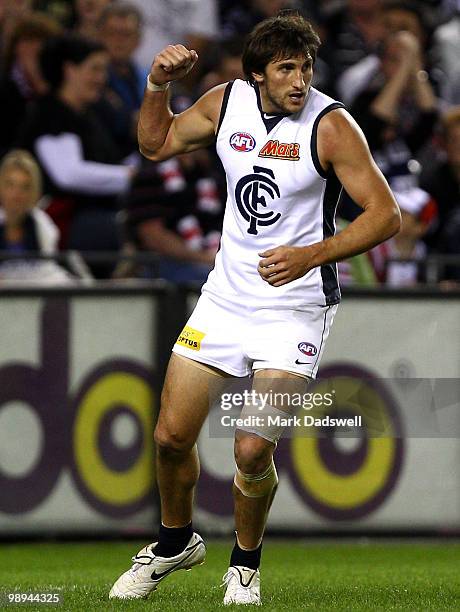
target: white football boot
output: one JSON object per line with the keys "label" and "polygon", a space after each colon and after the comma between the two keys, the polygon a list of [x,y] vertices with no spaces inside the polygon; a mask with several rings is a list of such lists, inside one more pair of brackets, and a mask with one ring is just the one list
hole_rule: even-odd
{"label": "white football boot", "polygon": [[226,592],[223,600],[224,605],[237,604],[248,604],[261,605],[260,592],[260,571],[241,566],[230,566],[223,578],[223,582],[222,586],[226,586]]}
{"label": "white football boot", "polygon": [[121,575],[112,587],[109,594],[109,598],[130,599],[145,598],[156,589],[160,581],[176,570],[183,569],[190,570],[193,566],[204,563],[206,550],[203,540],[197,533],[194,532],[185,549],[177,555],[172,557],[161,557],[155,555],[154,550],[157,544],[156,542],[145,547],[136,554],[132,559],[134,563],[130,569]]}

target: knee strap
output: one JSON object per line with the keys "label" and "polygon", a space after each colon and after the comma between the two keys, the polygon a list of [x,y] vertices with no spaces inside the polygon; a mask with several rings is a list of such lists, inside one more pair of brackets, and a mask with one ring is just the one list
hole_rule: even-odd
{"label": "knee strap", "polygon": [[245,404],[242,409],[240,416],[243,420],[248,419],[251,424],[239,426],[238,429],[254,434],[271,442],[276,446],[285,428],[286,418],[290,416],[288,413],[281,410],[268,404],[262,408],[256,405],[252,406]]}
{"label": "knee strap", "polygon": [[278,483],[278,477],[275,465],[273,460],[273,458],[265,471],[259,474],[245,474],[237,467],[234,479],[234,483],[244,496],[253,498],[262,497],[269,495]]}

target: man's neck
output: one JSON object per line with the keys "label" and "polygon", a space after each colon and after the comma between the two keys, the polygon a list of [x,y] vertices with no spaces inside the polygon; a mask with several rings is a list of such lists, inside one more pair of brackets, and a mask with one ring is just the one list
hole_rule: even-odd
{"label": "man's neck", "polygon": [[61,89],[58,94],[58,98],[65,104],[70,107],[76,112],[82,112],[85,106],[83,102],[79,100],[69,88],[64,86]]}

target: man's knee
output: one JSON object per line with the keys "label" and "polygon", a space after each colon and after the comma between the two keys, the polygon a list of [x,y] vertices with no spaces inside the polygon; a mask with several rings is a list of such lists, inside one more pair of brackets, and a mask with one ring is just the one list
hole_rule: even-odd
{"label": "man's knee", "polygon": [[193,447],[196,439],[192,439],[185,428],[180,426],[176,419],[172,418],[173,408],[173,404],[171,400],[171,390],[168,384],[165,384],[162,391],[161,398],[161,406],[159,418],[154,433],[154,439],[158,453],[162,456],[177,455],[187,454]]}
{"label": "man's knee", "polygon": [[163,423],[159,422],[155,428],[154,437],[157,450],[160,456],[180,456],[189,453],[195,444],[195,440],[190,439],[190,437],[180,432],[173,424]]}
{"label": "man's knee", "polygon": [[234,482],[235,487],[246,497],[255,498],[273,495],[278,485],[278,478],[276,468],[272,458],[269,464],[261,473],[252,474],[244,473],[237,466]]}
{"label": "man's knee", "polygon": [[264,439],[256,435],[242,435],[236,437],[235,444],[235,459],[237,466],[243,473],[252,474],[257,474],[263,472],[269,465],[271,461],[274,449],[274,445],[268,442]]}
{"label": "man's knee", "polygon": [[273,460],[274,445],[263,438],[256,435],[241,434],[237,432],[237,436],[235,442],[235,458],[237,466],[236,472],[234,480],[234,484],[241,492],[245,497],[264,497],[273,493],[277,486],[278,480],[276,469]]}

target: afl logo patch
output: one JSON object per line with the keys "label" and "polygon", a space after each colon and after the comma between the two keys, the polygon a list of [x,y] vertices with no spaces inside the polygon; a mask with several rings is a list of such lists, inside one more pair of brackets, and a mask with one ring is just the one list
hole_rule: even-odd
{"label": "afl logo patch", "polygon": [[248,133],[238,132],[233,134],[230,138],[230,144],[232,148],[236,151],[241,152],[249,152],[253,150],[256,146],[256,142],[254,138]]}
{"label": "afl logo patch", "polygon": [[313,344],[306,342],[300,342],[298,346],[299,351],[308,356],[315,356],[317,353],[317,349]]}

